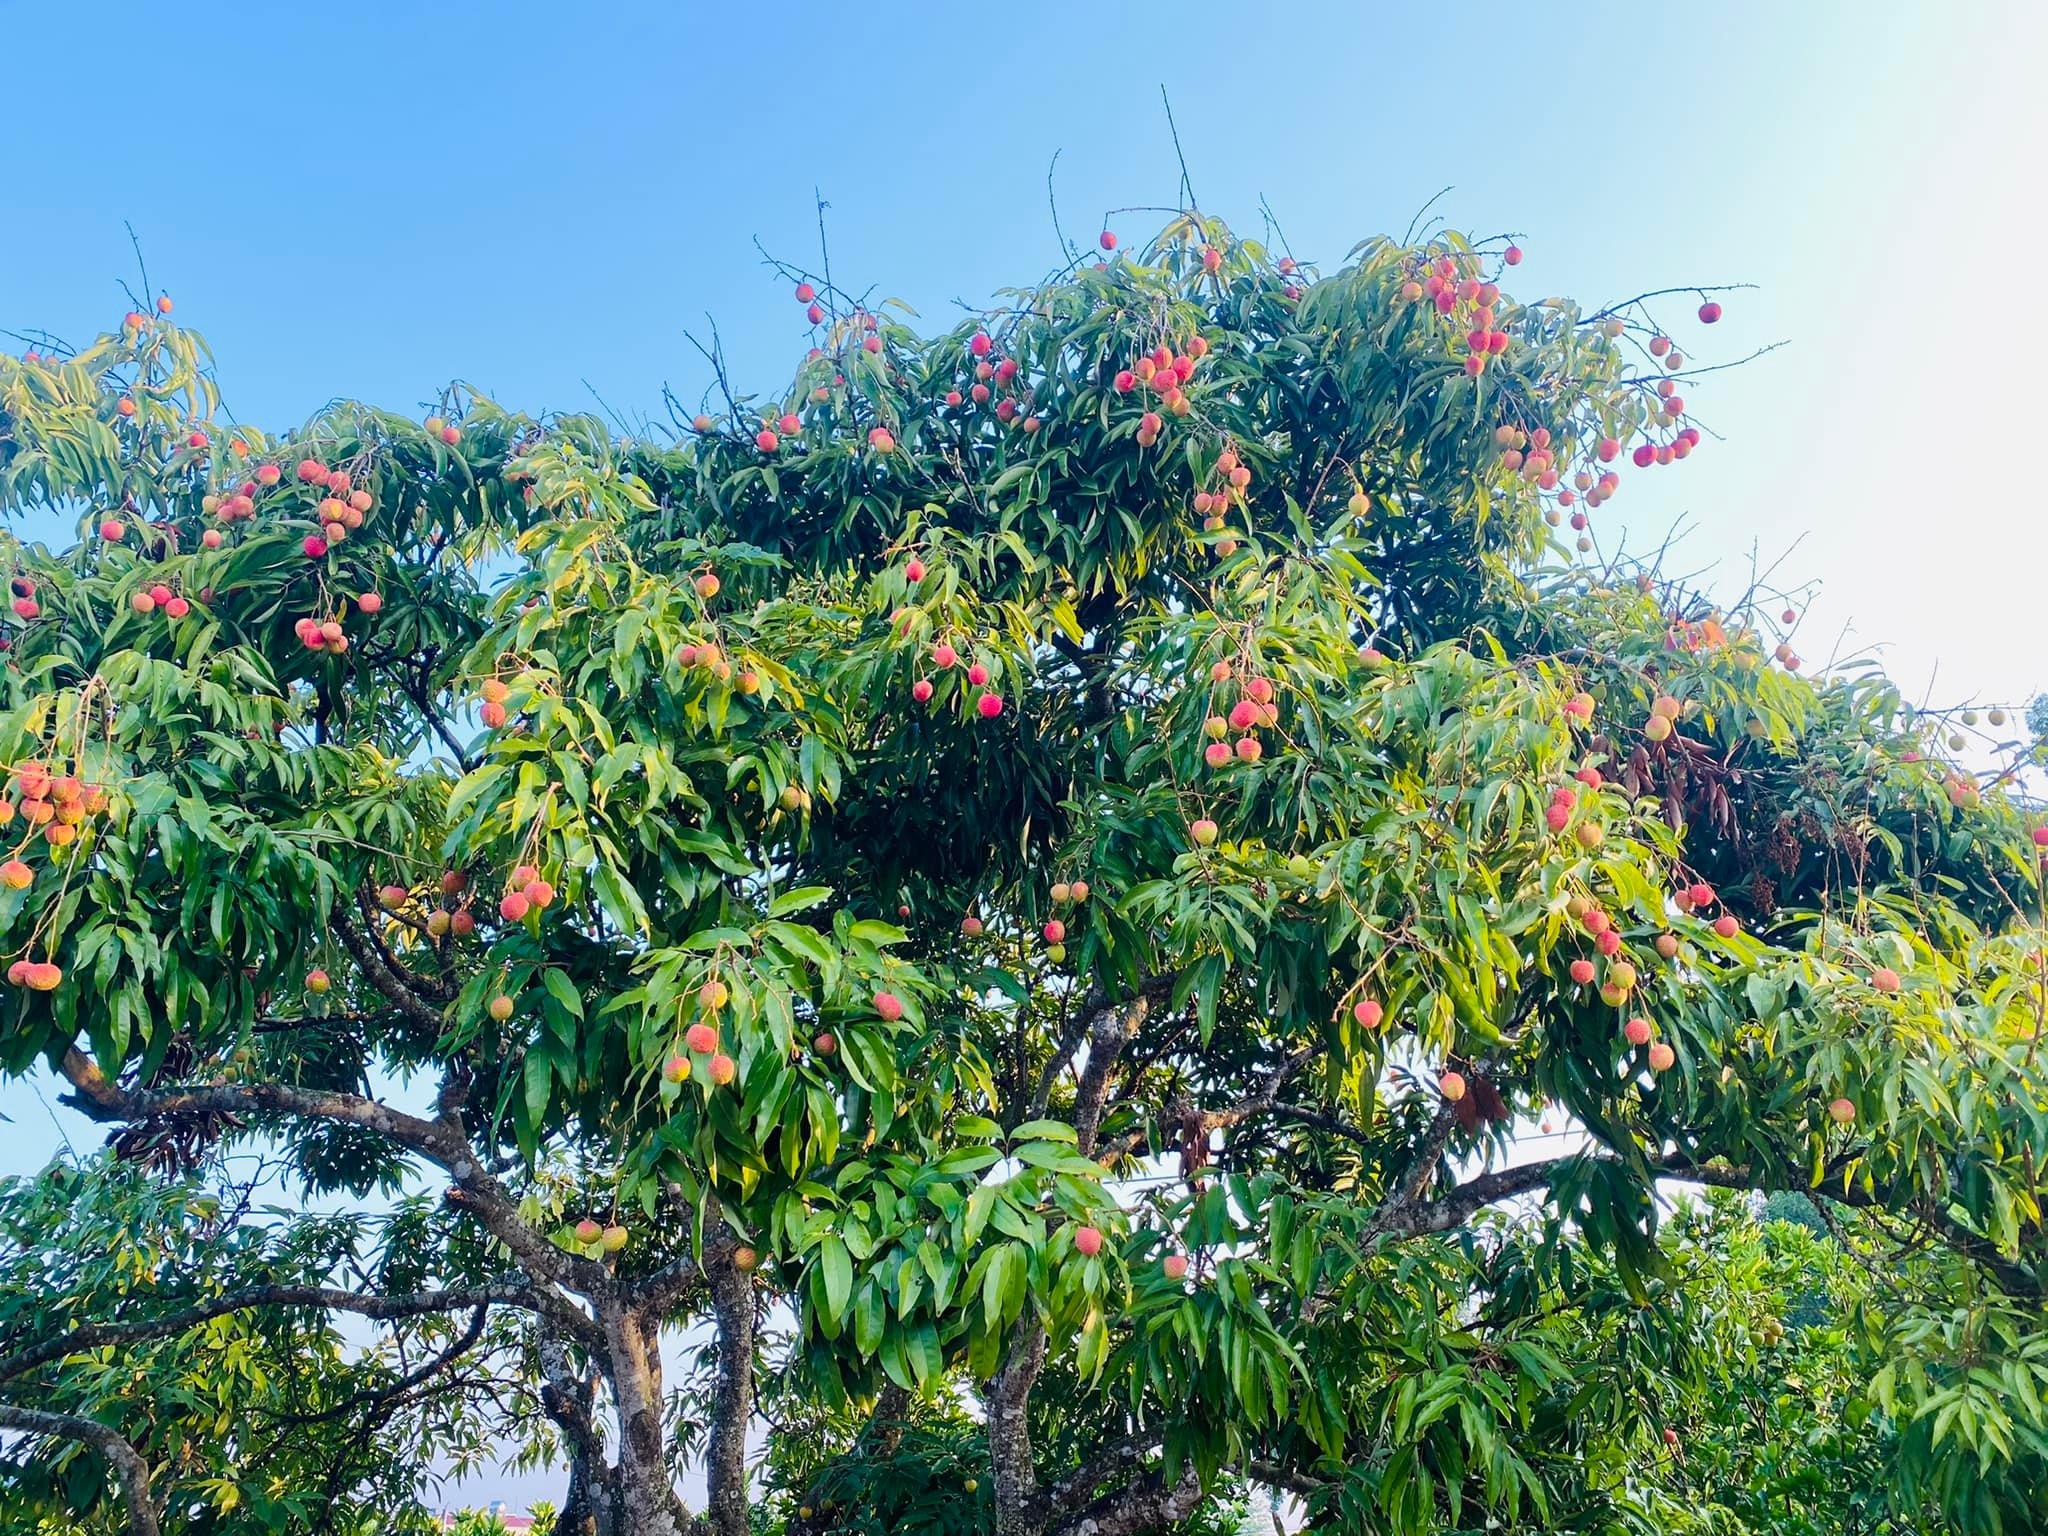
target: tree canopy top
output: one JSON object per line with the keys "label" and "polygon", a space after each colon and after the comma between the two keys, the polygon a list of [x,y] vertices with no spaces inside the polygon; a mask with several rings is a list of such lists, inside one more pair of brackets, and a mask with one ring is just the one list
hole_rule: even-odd
{"label": "tree canopy top", "polygon": [[[1258,1468],[1368,1529],[1435,1530],[1469,1495],[1516,1520],[1585,1490],[1574,1436],[1630,1413],[1627,1371],[1593,1380],[1542,1349],[1542,1320],[1595,1256],[1641,1304],[1668,1290],[1653,1189],[1667,1175],[1755,1190],[1814,1189],[1950,1249],[1998,1308],[2039,1303],[2044,1082],[2040,831],[2024,807],[1971,775],[1880,675],[1802,676],[1776,592],[1722,604],[1590,556],[1605,502],[1698,449],[1684,356],[1641,299],[1598,311],[1503,292],[1513,248],[1369,240],[1323,273],[1187,213],[1145,247],[1071,265],[938,336],[792,270],[816,342],[785,392],[704,415],[631,438],[588,416],[524,417],[457,390],[424,422],[341,402],[285,437],[222,421],[202,340],[143,311],[77,353],[0,358],[0,511],[78,520],[69,548],[4,539],[14,599],[0,692],[7,1008],[0,1063],[55,1065],[130,1154],[185,1168],[221,1138],[284,1125],[305,1180],[363,1192],[422,1159],[449,1180],[434,1276],[490,1280],[610,1368],[621,1416],[622,1529],[659,1531],[661,1445],[636,1443],[631,1329],[702,1301],[750,1342],[735,1296],[765,1286],[798,1306],[796,1368],[828,1404],[981,1384],[997,1517],[1006,1530],[1134,1531],[1185,1517],[1224,1473]],[[1516,1130],[1553,1117],[1585,1133],[1567,1156],[1509,1163]],[[1031,1403],[1049,1358],[1086,1432],[1062,1442]],[[2042,1413],[2010,1404],[1966,1433],[1987,1460]],[[1890,1381],[1908,1415],[1951,1385],[1934,1369]],[[744,1482],[712,1487],[722,1536],[745,1530]],[[1485,1213],[1524,1194],[1542,1203],[1511,1239]],[[377,1092],[417,1075],[437,1097],[412,1113]],[[1455,1362],[1457,1414],[1423,1405]]]}

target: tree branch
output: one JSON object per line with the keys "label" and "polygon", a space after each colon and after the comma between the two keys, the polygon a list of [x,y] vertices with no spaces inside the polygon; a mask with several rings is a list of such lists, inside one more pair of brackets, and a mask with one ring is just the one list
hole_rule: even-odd
{"label": "tree branch", "polygon": [[643,1309],[658,1312],[668,1309],[697,1288],[704,1278],[704,1273],[693,1255],[683,1254],[661,1268],[630,1284],[623,1294],[628,1304]]}
{"label": "tree branch", "polygon": [[574,1368],[564,1334],[543,1323],[538,1344],[538,1358],[544,1381],[539,1394],[543,1411],[557,1427],[569,1449],[570,1478],[555,1528],[560,1536],[597,1536],[612,1529],[616,1491],[602,1453],[602,1442],[593,1418],[594,1389],[591,1376]]}
{"label": "tree branch", "polygon": [[440,1006],[454,997],[454,990],[443,982],[423,977],[398,963],[374,933],[368,893],[356,893],[364,926],[360,930],[346,913],[337,913],[331,926],[340,942],[378,991],[420,1023],[439,1032],[447,1022]]}
{"label": "tree branch", "polygon": [[1326,1480],[1292,1470],[1277,1462],[1261,1458],[1247,1458],[1240,1464],[1244,1475],[1254,1481],[1301,1495],[1309,1495],[1326,1489],[1332,1485]]}
{"label": "tree branch", "polygon": [[[524,1221],[510,1192],[482,1164],[461,1128],[458,1094],[452,1084],[443,1087],[441,1117],[429,1120],[362,1096],[268,1082],[214,1084],[167,1090],[128,1088],[107,1077],[92,1060],[74,1047],[67,1047],[57,1066],[74,1090],[66,1099],[94,1119],[129,1122],[198,1114],[269,1115],[356,1125],[422,1156],[448,1172],[462,1192],[462,1207],[473,1212],[529,1274],[585,1295],[609,1294],[614,1285],[605,1266],[564,1252]],[[588,1319],[566,1305],[560,1310],[567,1325],[587,1335]],[[536,1300],[544,1306],[552,1299],[538,1292]]]}
{"label": "tree branch", "polygon": [[1076,1129],[1078,1150],[1083,1156],[1092,1155],[1112,1074],[1125,1049],[1135,1039],[1155,1004],[1170,995],[1178,973],[1166,972],[1147,978],[1132,995],[1097,1010],[1087,1024],[1088,1057],[1077,1092],[1073,1123]]}
{"label": "tree branch", "polygon": [[1160,1432],[1154,1428],[1132,1430],[1110,1438],[1076,1470],[1047,1485],[1037,1500],[1041,1522],[1068,1516],[1106,1482],[1120,1473],[1137,1469],[1144,1458],[1160,1445]]}
{"label": "tree branch", "polygon": [[149,1468],[132,1443],[112,1428],[89,1418],[0,1404],[0,1427],[32,1434],[72,1439],[90,1445],[110,1464],[119,1483],[128,1536],[159,1536],[161,1526],[151,1497]]}
{"label": "tree branch", "polygon": [[1052,1536],[1130,1536],[1185,1521],[1199,1505],[1204,1492],[1196,1467],[1190,1462],[1170,1485],[1161,1474],[1149,1474],[1136,1483],[1093,1502],[1074,1517],[1053,1528]]}
{"label": "tree branch", "polygon": [[1321,1045],[1311,1045],[1300,1049],[1286,1057],[1269,1073],[1264,1083],[1258,1090],[1226,1108],[1200,1112],[1192,1122],[1204,1133],[1235,1126],[1256,1115],[1275,1108],[1279,1092],[1297,1073],[1321,1052]]}
{"label": "tree branch", "polygon": [[[1176,1102],[1169,1112],[1190,1135],[1205,1136],[1214,1130],[1232,1127],[1265,1111],[1283,1112],[1312,1123],[1327,1123],[1359,1140],[1363,1134],[1295,1107],[1278,1104],[1280,1090],[1323,1050],[1320,1045],[1311,1045],[1296,1051],[1278,1063],[1258,1090],[1227,1107],[1204,1111],[1185,1101]],[[1102,1150],[1097,1160],[1109,1166],[1135,1150],[1146,1139],[1143,1130],[1130,1132]]]}
{"label": "tree branch", "polygon": [[[1929,1227],[1946,1246],[1990,1272],[2008,1294],[2029,1298],[2048,1296],[2048,1284],[2029,1266],[2007,1257],[1991,1242],[1924,1201],[1900,1202],[1894,1190],[1849,1188],[1831,1189],[1766,1169],[1700,1160],[1675,1152],[1647,1160],[1652,1174],[1738,1191],[1797,1193],[1860,1209],[1899,1211]],[[1590,1164],[1622,1164],[1617,1157],[1578,1153],[1484,1173],[1458,1185],[1436,1200],[1418,1204],[1413,1198],[1388,1200],[1367,1234],[1408,1237],[1452,1230],[1485,1206],[1548,1187],[1563,1169]]]}
{"label": "tree branch", "polygon": [[133,1322],[84,1324],[65,1333],[0,1358],[0,1382],[8,1381],[50,1362],[107,1346],[170,1336],[224,1315],[265,1307],[305,1308],[346,1312],[380,1321],[394,1321],[436,1313],[501,1304],[537,1309],[532,1289],[524,1280],[476,1287],[453,1288],[405,1296],[382,1296],[329,1287],[272,1285],[225,1293],[156,1318]]}
{"label": "tree branch", "polygon": [[1029,1420],[1029,1398],[1046,1356],[1046,1331],[1036,1313],[1028,1310],[1013,1328],[1003,1363],[991,1379],[985,1401],[988,1440],[999,1530],[1004,1533],[1029,1528],[1037,1499],[1037,1483]]}
{"label": "tree branch", "polygon": [[266,1412],[265,1416],[273,1423],[299,1425],[328,1421],[344,1416],[362,1405],[375,1409],[389,1404],[455,1364],[482,1340],[489,1313],[488,1307],[480,1305],[474,1309],[469,1325],[455,1341],[388,1385],[360,1390],[331,1406],[310,1412]]}

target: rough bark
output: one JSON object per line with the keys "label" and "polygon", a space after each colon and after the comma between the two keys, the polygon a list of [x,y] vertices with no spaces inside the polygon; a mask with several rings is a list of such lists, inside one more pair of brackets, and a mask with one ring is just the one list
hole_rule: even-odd
{"label": "rough bark", "polygon": [[902,1441],[912,1396],[906,1389],[891,1383],[881,1388],[862,1436],[863,1447],[875,1455],[884,1458],[895,1455]]}
{"label": "rough bark", "polygon": [[605,1339],[605,1365],[619,1427],[619,1451],[616,1469],[618,1536],[680,1536],[692,1525],[677,1497],[669,1472],[657,1341],[659,1321],[609,1300],[598,1303],[598,1321]]}
{"label": "rough bark", "polygon": [[149,1469],[141,1455],[123,1435],[93,1419],[0,1404],[0,1427],[30,1434],[74,1439],[92,1447],[111,1465],[118,1482],[127,1536],[160,1536],[160,1523],[152,1500]]}
{"label": "rough bark", "polygon": [[709,1500],[708,1523],[717,1536],[748,1536],[750,1523],[746,1457],[746,1432],[754,1410],[754,1356],[757,1318],[751,1276],[734,1265],[729,1251],[707,1260],[717,1339],[717,1366],[706,1470]]}
{"label": "rough bark", "polygon": [[604,1458],[601,1441],[594,1421],[594,1380],[573,1363],[566,1339],[556,1330],[543,1327],[537,1351],[544,1381],[541,1393],[542,1408],[561,1433],[570,1461],[569,1483],[557,1516],[556,1536],[618,1536],[615,1484]]}
{"label": "rough bark", "polygon": [[[1002,1364],[992,1379],[984,1404],[999,1536],[1022,1536],[1042,1530],[1047,1519],[1037,1480],[1029,1423],[1030,1397],[1045,1363],[1047,1340],[1042,1321],[1030,1314],[1014,1325]],[[1073,1038],[1086,1040],[1089,1054],[1077,1088],[1072,1118],[1081,1155],[1094,1153],[1103,1112],[1121,1057],[1140,1032],[1156,1001],[1170,994],[1173,978],[1170,974],[1150,978],[1133,995],[1097,1005]],[[1063,1043],[1063,1053],[1070,1058],[1075,1047]]]}
{"label": "rough bark", "polygon": [[1053,1536],[1133,1536],[1184,1521],[1198,1508],[1205,1492],[1195,1468],[1190,1464],[1170,1483],[1162,1474],[1148,1474],[1130,1486],[1112,1493],[1052,1527]]}
{"label": "rough bark", "polygon": [[132,1122],[190,1113],[229,1113],[271,1119],[298,1119],[355,1125],[428,1160],[448,1173],[461,1192],[461,1202],[512,1254],[526,1273],[591,1297],[610,1293],[611,1275],[603,1265],[565,1252],[519,1216],[517,1200],[485,1166],[469,1142],[459,1114],[460,1093],[444,1091],[441,1112],[431,1119],[402,1111],[369,1097],[266,1082],[199,1085],[181,1089],[153,1090],[127,1087],[107,1077],[87,1055],[70,1047],[60,1059],[59,1069],[72,1086],[71,1102],[96,1119]]}
{"label": "rough bark", "polygon": [[1028,1415],[1031,1392],[1044,1365],[1047,1340],[1043,1324],[1033,1315],[1020,1320],[1013,1331],[1005,1360],[991,1381],[985,1403],[993,1485],[999,1536],[1025,1536],[1039,1528],[1038,1492]]}

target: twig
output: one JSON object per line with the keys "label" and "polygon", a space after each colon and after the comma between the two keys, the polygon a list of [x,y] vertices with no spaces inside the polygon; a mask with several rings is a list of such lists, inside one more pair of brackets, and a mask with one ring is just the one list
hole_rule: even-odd
{"label": "twig", "polygon": [[1742,366],[1789,345],[1790,341],[1786,339],[1761,346],[1742,358],[1719,364],[1652,374],[1626,376],[1616,382],[1622,385],[1639,385],[1652,384],[1664,378],[1681,379],[1699,376]]}
{"label": "twig", "polygon": [[1046,181],[1049,207],[1057,241],[1063,257],[1067,258],[1070,265],[1076,254],[1064,235],[1060,222],[1054,190],[1054,173],[1061,150],[1056,148],[1049,163]]}
{"label": "twig", "polygon": [[1198,211],[1198,201],[1194,193],[1166,86],[1161,82],[1160,89],[1171,136],[1179,165],[1183,201],[1182,213]]}
{"label": "twig", "polygon": [[1417,228],[1426,212],[1452,190],[1452,185],[1446,185],[1430,198],[1416,211],[1404,235],[1403,245],[1414,245]]}

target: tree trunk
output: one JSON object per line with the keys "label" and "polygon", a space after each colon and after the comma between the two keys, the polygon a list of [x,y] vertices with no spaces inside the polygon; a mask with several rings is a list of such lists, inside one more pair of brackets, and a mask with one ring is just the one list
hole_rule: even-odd
{"label": "tree trunk", "polygon": [[658,1353],[658,1321],[609,1300],[598,1306],[598,1320],[606,1341],[606,1373],[610,1381],[619,1427],[619,1452],[616,1470],[616,1536],[680,1536],[693,1525],[679,1503],[669,1473]]}
{"label": "tree trunk", "polygon": [[555,1523],[554,1536],[617,1536],[616,1486],[605,1460],[593,1418],[594,1382],[572,1364],[567,1345],[558,1333],[543,1324],[539,1342],[539,1359],[545,1380],[541,1392],[542,1407],[561,1432],[570,1457],[570,1480]]}
{"label": "tree trunk", "polygon": [[1003,1364],[991,1381],[986,1400],[987,1430],[999,1536],[1031,1536],[1041,1522],[1037,1497],[1038,1490],[1028,1420],[1029,1397],[1045,1362],[1046,1331],[1034,1316],[1017,1323]]}
{"label": "tree trunk", "polygon": [[709,1525],[716,1536],[748,1536],[750,1526],[746,1458],[746,1433],[754,1410],[754,1360],[756,1313],[751,1278],[732,1263],[730,1254],[720,1254],[707,1268],[717,1332],[717,1375],[708,1450]]}

